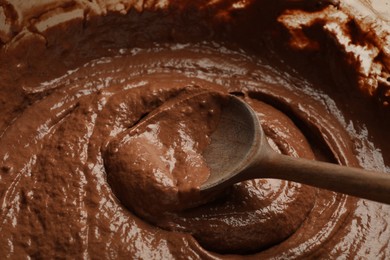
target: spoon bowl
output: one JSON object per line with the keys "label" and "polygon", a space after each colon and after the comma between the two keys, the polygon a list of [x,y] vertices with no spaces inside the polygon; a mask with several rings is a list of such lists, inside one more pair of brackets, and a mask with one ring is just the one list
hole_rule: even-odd
{"label": "spoon bowl", "polygon": [[212,134],[212,141],[203,154],[208,166],[212,173],[206,183],[202,184],[202,189],[207,189],[222,183],[225,185],[232,183],[232,178],[248,167],[249,158],[253,158],[258,149],[264,141],[263,132],[260,125],[252,119],[256,116],[253,110],[247,106],[238,98],[231,96],[228,105],[223,109],[217,129]]}
{"label": "spoon bowl", "polygon": [[203,151],[203,156],[211,172],[209,179],[199,187],[201,191],[211,191],[225,188],[233,184],[246,180],[260,178],[274,178],[292,181],[358,197],[390,204],[390,174],[371,171],[328,163],[292,157],[276,153],[269,145],[256,114],[246,102],[236,96],[230,95],[227,103],[223,109],[217,129],[211,134],[211,144]]}

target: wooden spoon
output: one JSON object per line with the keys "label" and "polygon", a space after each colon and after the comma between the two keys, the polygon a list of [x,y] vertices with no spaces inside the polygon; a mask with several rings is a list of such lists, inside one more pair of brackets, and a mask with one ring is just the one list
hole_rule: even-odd
{"label": "wooden spoon", "polygon": [[287,156],[276,153],[269,145],[255,113],[243,100],[234,96],[230,96],[229,100],[222,113],[219,124],[211,136],[211,143],[205,150],[203,155],[211,171],[209,179],[200,187],[200,191],[209,191],[223,188],[233,184],[246,180],[260,178],[272,178],[292,181],[375,201],[390,204],[390,174],[376,172],[321,162]]}

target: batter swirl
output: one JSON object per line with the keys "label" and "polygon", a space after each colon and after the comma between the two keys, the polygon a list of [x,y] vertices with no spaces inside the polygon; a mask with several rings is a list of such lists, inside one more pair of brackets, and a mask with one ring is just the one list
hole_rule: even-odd
{"label": "batter swirl", "polygon": [[[353,138],[339,119],[329,113],[328,105],[320,101],[327,95],[311,89],[310,84],[291,73],[278,70],[261,60],[239,50],[233,50],[216,43],[156,45],[152,48],[129,50],[121,49],[112,56],[96,59],[57,79],[43,83],[35,90],[42,97],[26,108],[3,132],[0,141],[0,192],[2,205],[0,250],[4,255],[46,257],[63,255],[92,257],[190,257],[201,258],[225,257],[221,254],[241,254],[249,256],[290,258],[345,255],[358,255],[374,241],[388,239],[390,231],[384,224],[388,214],[368,214],[388,207],[291,182],[261,179],[237,184],[219,198],[192,205],[190,199],[185,200],[188,207],[176,208],[177,204],[156,204],[164,194],[165,181],[161,181],[162,189],[157,192],[137,186],[138,179],[131,179],[140,190],[124,190],[123,182],[117,187],[117,173],[130,167],[139,151],[131,142],[122,150],[114,149],[129,129],[141,123],[143,117],[164,106],[174,106],[183,95],[209,90],[242,96],[256,111],[271,145],[277,151],[291,156],[330,161],[350,166],[359,166],[359,152],[354,148]],[[390,256],[388,248],[370,248],[372,255]],[[140,202],[137,211],[127,205],[126,198]],[[131,178],[144,178],[141,170]],[[192,174],[190,167],[185,174]],[[164,135],[176,135],[164,131]]]}

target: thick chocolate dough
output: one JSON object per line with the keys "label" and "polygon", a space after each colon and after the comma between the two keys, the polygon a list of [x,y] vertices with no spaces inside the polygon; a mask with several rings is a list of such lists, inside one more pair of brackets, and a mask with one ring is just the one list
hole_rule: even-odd
{"label": "thick chocolate dough", "polygon": [[116,195],[124,205],[142,217],[154,223],[159,222],[166,212],[177,212],[204,204],[217,195],[210,192],[200,193],[199,187],[210,177],[210,171],[202,154],[204,150],[210,143],[210,135],[216,128],[219,121],[220,113],[227,96],[221,92],[205,91],[200,88],[194,88],[188,87],[183,94],[166,102],[148,115],[133,127],[119,135],[111,141],[104,155],[108,181]]}
{"label": "thick chocolate dough", "polygon": [[[338,9],[330,3],[321,0],[317,6],[308,1],[276,1],[270,5],[262,1],[219,1],[194,4],[174,1],[168,6],[145,6],[142,13],[122,4],[112,8],[125,14],[113,13],[94,15],[88,4],[82,6],[88,11],[72,20],[47,27],[33,19],[46,19],[50,14],[30,15],[26,26],[16,17],[24,13],[11,5],[3,5],[0,13],[12,14],[10,19],[14,24],[9,33],[2,35],[0,74],[0,256],[11,258],[142,258],[146,259],[177,258],[209,259],[230,258],[376,258],[390,258],[390,206],[359,199],[286,181],[261,179],[239,183],[218,197],[207,198],[207,202],[179,197],[180,189],[187,190],[185,179],[190,178],[195,188],[208,176],[207,168],[198,154],[208,141],[207,136],[213,129],[213,120],[218,118],[219,108],[211,98],[188,107],[179,105],[183,97],[206,91],[215,91],[240,96],[256,111],[269,142],[276,151],[296,157],[328,161],[344,165],[389,171],[390,158],[389,133],[389,111],[383,101],[386,97],[383,91],[370,96],[362,90],[355,65],[321,29],[326,17],[319,18],[311,28],[308,24],[306,34],[320,43],[306,52],[293,51],[286,45],[291,33],[285,30],[278,18],[286,9],[309,13]],[[157,126],[158,120],[146,125],[142,120],[161,110],[179,117],[180,121],[170,116],[165,126]],[[54,14],[71,11],[80,3],[65,1],[63,6],[51,6]],[[194,120],[211,120],[206,128]],[[165,169],[165,175],[160,175],[154,169]],[[187,164],[192,161],[198,162],[192,168]],[[195,175],[204,170],[200,179]],[[381,54],[376,62],[385,56]]]}

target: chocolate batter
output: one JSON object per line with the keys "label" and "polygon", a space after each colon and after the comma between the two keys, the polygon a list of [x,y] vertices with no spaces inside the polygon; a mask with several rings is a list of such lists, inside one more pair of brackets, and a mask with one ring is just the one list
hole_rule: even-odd
{"label": "chocolate batter", "polygon": [[175,212],[205,204],[208,200],[213,199],[213,194],[200,194],[199,187],[210,177],[210,171],[202,155],[204,150],[210,142],[210,136],[217,126],[226,95],[216,92],[201,91],[201,89],[188,87],[183,94],[166,102],[148,115],[144,120],[111,141],[104,157],[108,180],[114,192],[123,203],[139,215],[155,223],[161,220],[167,212]]}
{"label": "chocolate batter", "polygon": [[[240,183],[218,196],[199,197],[195,189],[208,177],[209,172],[200,154],[209,141],[208,136],[216,126],[222,100],[215,94],[186,104],[187,97],[208,91],[238,95],[248,102],[257,113],[269,142],[276,151],[292,156],[328,161],[345,165],[388,171],[390,163],[388,94],[387,65],[386,47],[374,34],[361,37],[362,29],[349,30],[357,47],[366,41],[368,48],[375,49],[371,70],[364,74],[365,64],[356,62],[352,52],[345,52],[326,30],[327,14],[311,22],[313,14],[343,12],[335,2],[277,1],[271,4],[260,1],[171,2],[167,4],[134,4],[124,1],[112,6],[106,2],[93,9],[95,2],[65,1],[60,5],[47,2],[44,9],[24,9],[12,2],[1,5],[0,14],[9,30],[1,34],[0,71],[0,256],[11,258],[168,258],[216,259],[223,258],[374,258],[385,259],[390,257],[390,206],[359,199],[287,181],[260,179]],[[308,18],[305,25],[289,24],[294,13]],[[63,13],[72,14],[72,19],[62,18],[54,22],[50,18]],[[297,40],[304,32],[308,45],[297,45]],[[349,16],[348,26],[357,21]]]}

